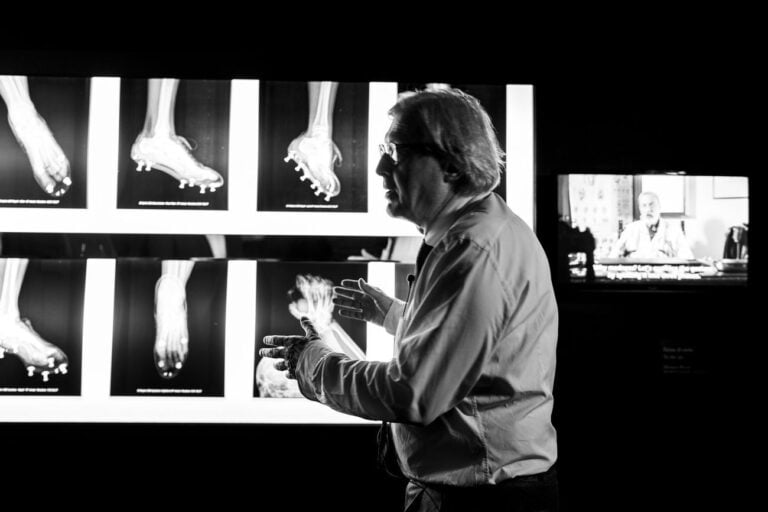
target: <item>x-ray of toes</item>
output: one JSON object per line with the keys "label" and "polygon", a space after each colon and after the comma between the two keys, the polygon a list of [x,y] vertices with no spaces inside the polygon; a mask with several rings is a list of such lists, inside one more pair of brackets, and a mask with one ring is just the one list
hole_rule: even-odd
{"label": "x-ray of toes", "polygon": [[0,395],[81,395],[83,314],[86,260],[44,260],[9,258],[0,258],[0,355]]}
{"label": "x-ray of toes", "polygon": [[216,80],[154,79],[125,79],[121,81],[118,193],[118,208],[129,208],[226,210],[228,206],[229,125],[230,81]]}
{"label": "x-ray of toes", "polygon": [[115,289],[115,314],[113,338],[111,394],[129,396],[224,396],[224,352],[226,284],[227,268],[226,261],[199,260],[119,259],[116,266]]}
{"label": "x-ray of toes", "polygon": [[61,78],[0,75],[0,160],[0,207],[69,208],[86,208],[87,153],[90,83],[89,78]]}
{"label": "x-ray of toes", "polygon": [[367,210],[368,83],[343,82],[277,82],[263,81],[260,86],[259,170],[257,207],[259,211],[326,211],[363,212]]}

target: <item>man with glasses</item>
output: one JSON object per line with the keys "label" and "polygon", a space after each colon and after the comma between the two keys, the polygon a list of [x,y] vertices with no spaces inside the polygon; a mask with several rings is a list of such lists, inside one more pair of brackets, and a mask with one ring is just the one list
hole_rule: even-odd
{"label": "man with glasses", "polygon": [[503,155],[489,117],[476,99],[454,88],[403,94],[390,112],[392,119],[377,171],[384,181],[388,214],[413,221],[425,235],[406,303],[390,297],[361,280],[345,280],[333,292],[340,315],[381,324],[395,336],[396,354],[389,362],[360,361],[332,351],[320,340],[308,319],[302,319],[305,336],[265,336],[262,356],[280,358],[276,366],[298,380],[302,395],[345,413],[384,422],[383,438],[391,437],[397,468],[407,479],[405,510],[483,510],[552,511],[558,508],[557,478],[553,466],[557,457],[556,433],[551,421],[558,315],[548,262],[535,234],[493,191],[499,182]]}

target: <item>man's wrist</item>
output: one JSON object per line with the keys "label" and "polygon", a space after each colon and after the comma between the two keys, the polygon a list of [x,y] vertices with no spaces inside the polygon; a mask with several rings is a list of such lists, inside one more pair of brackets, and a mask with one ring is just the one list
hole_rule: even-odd
{"label": "man's wrist", "polygon": [[310,339],[306,341],[299,356],[297,357],[296,370],[303,372],[308,369],[313,369],[315,365],[326,353],[333,352],[329,346],[321,339],[317,338],[318,339]]}
{"label": "man's wrist", "polygon": [[405,304],[404,302],[394,298],[384,318],[383,326],[388,333],[394,335],[401,317]]}
{"label": "man's wrist", "polygon": [[295,373],[300,392],[307,398],[314,401],[320,400],[315,392],[316,387],[314,384],[313,379],[316,374],[317,367],[327,355],[333,352],[327,344],[320,339],[312,339],[307,341],[297,359],[297,363]]}

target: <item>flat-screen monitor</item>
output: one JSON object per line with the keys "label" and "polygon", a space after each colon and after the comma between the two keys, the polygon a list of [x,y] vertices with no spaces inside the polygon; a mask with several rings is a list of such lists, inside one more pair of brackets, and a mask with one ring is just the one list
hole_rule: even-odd
{"label": "flat-screen monitor", "polygon": [[730,286],[746,286],[748,280],[749,242],[749,180],[747,176],[729,175],[693,175],[663,172],[627,173],[585,173],[571,172],[557,175],[558,232],[557,237],[558,269],[559,281],[569,285],[627,286],[631,287]]}

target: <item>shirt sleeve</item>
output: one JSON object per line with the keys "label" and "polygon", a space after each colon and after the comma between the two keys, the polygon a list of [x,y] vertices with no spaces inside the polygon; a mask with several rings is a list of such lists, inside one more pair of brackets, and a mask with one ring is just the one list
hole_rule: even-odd
{"label": "shirt sleeve", "polygon": [[400,319],[402,318],[405,302],[395,298],[392,303],[385,317],[383,326],[388,334],[395,335]]}
{"label": "shirt sleeve", "polygon": [[509,302],[505,290],[505,285],[489,255],[468,239],[435,248],[432,263],[416,283],[418,300],[406,311],[397,357],[388,362],[357,361],[331,351],[321,343],[310,343],[299,358],[297,376],[302,393],[307,397],[325,404],[338,411],[365,418],[426,425],[453,407],[467,395],[481,376],[484,366],[504,325]]}

